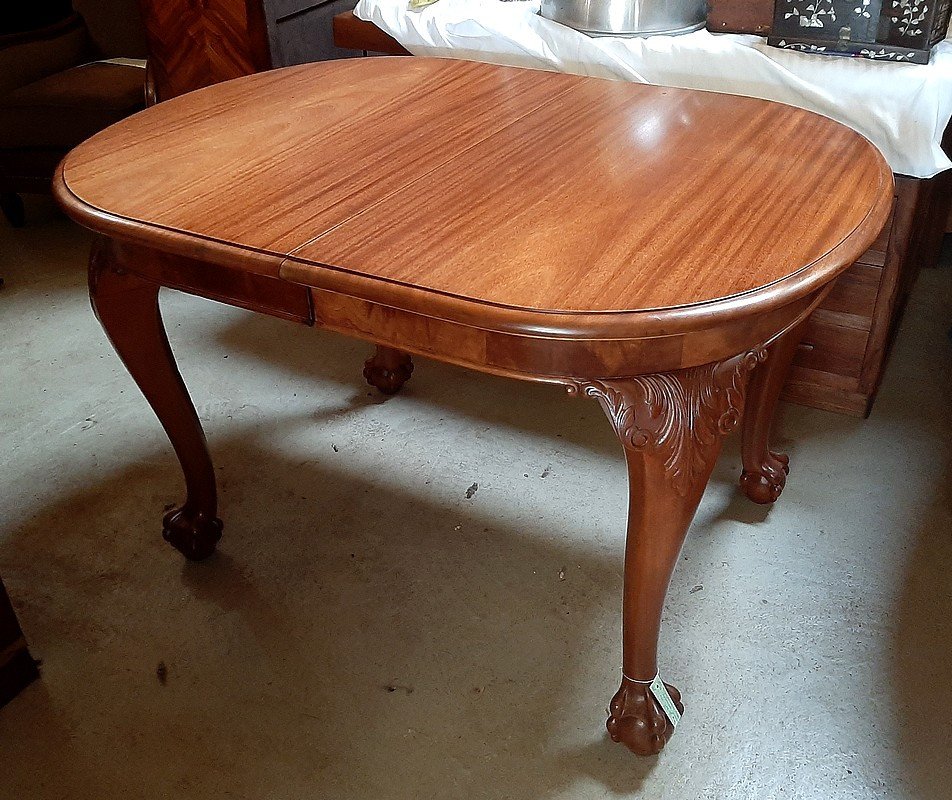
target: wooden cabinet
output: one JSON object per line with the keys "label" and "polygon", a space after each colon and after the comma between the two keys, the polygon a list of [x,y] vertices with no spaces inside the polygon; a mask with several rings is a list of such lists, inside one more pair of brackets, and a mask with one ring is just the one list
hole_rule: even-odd
{"label": "wooden cabinet", "polygon": [[354,7],[354,0],[204,0],[200,3],[183,0],[139,0],[147,31],[151,92],[154,100],[166,100],[189,91],[273,67],[362,55],[336,46],[333,37],[333,17]]}
{"label": "wooden cabinet", "polygon": [[920,268],[928,258],[929,212],[936,179],[922,180],[896,176],[895,206],[892,216],[875,244],[846,272],[839,278],[821,305],[811,316],[784,391],[784,398],[802,404],[860,416],[868,415],[877,392],[908,295]]}
{"label": "wooden cabinet", "polygon": [[259,0],[204,0],[200,4],[183,0],[139,0],[146,31],[148,46],[149,95],[152,102],[166,100],[193,90],[266,69],[270,66],[264,19]]}

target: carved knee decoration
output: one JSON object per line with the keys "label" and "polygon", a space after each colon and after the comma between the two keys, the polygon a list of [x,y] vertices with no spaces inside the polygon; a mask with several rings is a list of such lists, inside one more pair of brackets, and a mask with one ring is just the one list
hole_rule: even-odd
{"label": "carved knee decoration", "polygon": [[657,648],[663,602],[678,555],[720,450],[723,435],[734,429],[741,419],[748,376],[766,354],[759,349],[722,362],[667,373],[639,376],[624,380],[590,381],[569,389],[599,400],[624,448],[629,472],[629,509],[625,567],[623,629],[623,680],[611,704],[607,727],[612,738],[640,755],[658,754],[672,734],[683,709],[678,691],[667,683],[656,694],[649,687],[658,677]]}

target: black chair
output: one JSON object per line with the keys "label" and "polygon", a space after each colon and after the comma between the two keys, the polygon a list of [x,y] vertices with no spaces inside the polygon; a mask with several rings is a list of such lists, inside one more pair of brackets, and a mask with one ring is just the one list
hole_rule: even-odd
{"label": "black chair", "polygon": [[99,130],[145,107],[146,49],[144,30],[136,0],[76,0],[72,4],[58,0],[35,1],[0,11],[0,208],[13,226],[25,224],[21,192],[47,192],[57,163],[70,149]]}

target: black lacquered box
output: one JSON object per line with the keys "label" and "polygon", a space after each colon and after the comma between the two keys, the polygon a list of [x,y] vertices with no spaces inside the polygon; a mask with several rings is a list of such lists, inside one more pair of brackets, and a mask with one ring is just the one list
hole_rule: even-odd
{"label": "black lacquered box", "polygon": [[949,25],[952,0],[776,0],[773,25],[767,44],[783,48],[821,54],[859,56],[877,60],[928,64],[932,46],[944,38]]}

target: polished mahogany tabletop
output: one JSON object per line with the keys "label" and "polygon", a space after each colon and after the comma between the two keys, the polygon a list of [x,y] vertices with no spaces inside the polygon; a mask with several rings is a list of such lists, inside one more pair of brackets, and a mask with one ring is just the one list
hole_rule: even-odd
{"label": "polished mahogany tabletop", "polygon": [[658,640],[664,597],[688,529],[726,434],[742,422],[743,491],[757,503],[774,503],[785,486],[788,458],[768,448],[771,421],[806,320],[843,272],[876,239],[892,208],[893,176],[879,152],[858,134],[817,114],[761,100],[465,62],[409,58],[371,58],[314,64],[248,76],[165,101],[98,134],[66,156],[53,187],[67,213],[98,233],[89,265],[90,296],[106,333],[169,435],[186,477],[186,501],[163,517],[163,536],[190,559],[206,558],[221,538],[215,473],[199,420],[168,345],[157,297],[165,286],[374,342],[379,347],[364,367],[365,378],[386,393],[396,392],[412,373],[414,353],[492,373],[559,384],[574,395],[599,401],[625,453],[629,476],[621,686],[609,705],[608,732],[638,754],[657,754],[669,739],[684,710],[677,690],[659,676]]}
{"label": "polished mahogany tabletop", "polygon": [[439,295],[492,306],[558,314],[665,309],[750,294],[765,296],[778,281],[798,288],[816,286],[860,253],[871,232],[878,232],[891,199],[892,174],[872,144],[836,122],[799,109],[755,99],[439,59],[374,58],[316,64],[262,73],[175,98],[113,127],[77,148],[64,163],[63,180],[77,202],[114,217],[113,232],[130,232],[129,221],[205,241],[223,252],[240,248],[255,256],[255,268],[326,289],[344,289],[413,310],[453,307]]}

